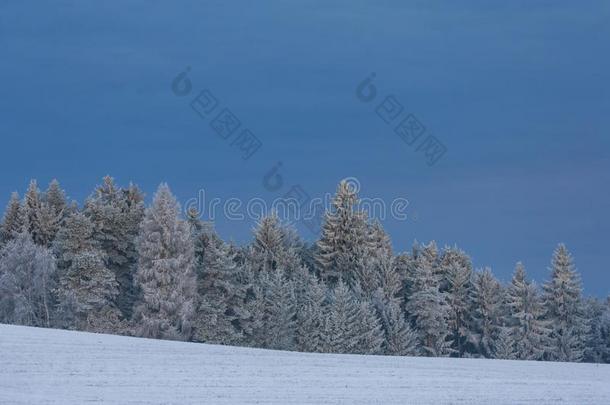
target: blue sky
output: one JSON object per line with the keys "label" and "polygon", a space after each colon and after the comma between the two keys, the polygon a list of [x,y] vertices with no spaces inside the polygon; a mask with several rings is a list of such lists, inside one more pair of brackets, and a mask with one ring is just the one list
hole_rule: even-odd
{"label": "blue sky", "polygon": [[[0,3],[0,133],[3,153],[0,162],[0,201],[6,202],[12,190],[24,191],[31,177],[45,185],[56,176],[72,198],[82,201],[107,173],[123,184],[134,180],[150,197],[160,181],[167,181],[183,202],[203,188],[208,195],[220,198],[277,198],[293,184],[299,184],[314,197],[334,190],[340,178],[358,177],[364,195],[384,199],[407,198],[418,220],[384,221],[398,251],[410,249],[414,239],[458,245],[472,255],[476,267],[491,266],[500,279],[507,281],[517,260],[523,260],[530,275],[538,281],[546,280],[551,253],[558,242],[565,242],[575,257],[588,294],[609,295],[610,173],[610,3],[602,1],[474,1],[462,2],[348,1],[176,2],[144,1],[100,2],[87,1],[26,2],[7,0]],[[176,97],[169,88],[174,77],[188,66],[194,93],[207,88],[263,142],[263,148],[247,161],[189,108],[189,97]],[[422,153],[405,144],[375,113],[375,106],[387,95],[392,95],[448,148],[439,163],[429,168]],[[217,228],[223,237],[245,243],[253,223],[217,219]],[[355,97],[356,86],[373,71],[379,99],[367,105]],[[270,193],[262,187],[262,177],[280,160],[285,189]]]}

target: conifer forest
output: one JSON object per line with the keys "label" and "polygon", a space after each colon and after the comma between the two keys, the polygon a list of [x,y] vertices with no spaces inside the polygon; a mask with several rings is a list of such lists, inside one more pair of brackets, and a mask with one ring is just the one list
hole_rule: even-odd
{"label": "conifer forest", "polygon": [[379,223],[357,208],[358,195],[343,182],[339,183],[330,208],[324,215],[321,235],[312,243],[305,242],[291,226],[285,225],[274,213],[262,218],[256,225],[250,242],[241,246],[222,240],[211,223],[201,219],[196,211],[184,212],[167,184],[160,184],[148,207],[138,186],[120,186],[107,176],[82,204],[69,200],[58,182],[54,180],[44,190],[33,180],[22,197],[14,192],[3,215],[0,231],[0,323],[106,333],[152,338],[307,352],[369,354],[396,356],[460,357],[610,363],[610,300],[584,296],[576,264],[567,247],[561,243],[549,256],[548,278],[537,283],[529,278],[525,265],[516,262],[511,281],[501,284],[489,268],[475,269],[468,254],[456,246],[437,246],[436,242],[416,243],[405,252],[394,252],[390,237]]}

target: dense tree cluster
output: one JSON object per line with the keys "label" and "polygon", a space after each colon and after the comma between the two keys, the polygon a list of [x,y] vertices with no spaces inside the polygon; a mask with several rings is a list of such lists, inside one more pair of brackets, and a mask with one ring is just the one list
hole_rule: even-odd
{"label": "dense tree cluster", "polygon": [[518,262],[509,285],[502,285],[488,269],[475,270],[468,255],[457,247],[438,248],[434,241],[426,244],[416,243],[410,253],[393,254],[390,239],[378,222],[371,221],[357,208],[358,196],[345,182],[339,184],[331,211],[327,211],[320,241],[310,246],[300,239],[293,228],[283,225],[273,213],[256,224],[252,242],[241,247],[221,240],[210,223],[198,219],[196,211],[183,216],[178,202],[166,184],[160,185],[149,207],[145,207],[142,193],[136,186],[120,187],[107,176],[81,207],[68,199],[56,180],[43,192],[32,180],[23,199],[13,192],[0,226],[0,322],[45,327],[54,327],[148,337],[312,352],[469,357],[532,360],[610,362],[610,300],[585,299],[573,259],[564,245],[559,245],[552,256],[549,280],[540,288],[527,277],[524,265]]}

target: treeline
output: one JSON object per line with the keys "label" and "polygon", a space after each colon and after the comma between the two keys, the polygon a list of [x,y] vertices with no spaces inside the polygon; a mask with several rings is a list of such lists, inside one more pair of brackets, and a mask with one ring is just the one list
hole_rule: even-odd
{"label": "treeline", "polygon": [[518,262],[510,284],[502,286],[489,269],[474,270],[470,257],[456,246],[438,249],[435,243],[416,244],[410,253],[393,253],[390,239],[378,222],[370,221],[357,207],[358,197],[348,185],[340,182],[330,211],[326,213],[321,238],[313,245],[304,244],[293,228],[282,225],[274,214],[262,219],[255,228],[252,242],[243,247],[222,241],[209,222],[201,221],[194,211],[183,217],[179,205],[166,184],[160,185],[150,207],[145,208],[142,192],[135,186],[119,187],[107,176],[81,207],[68,199],[56,180],[43,193],[32,180],[23,200],[14,192],[4,215],[0,231],[0,322],[149,337],[313,352],[470,357],[536,360],[610,362],[610,301],[583,297],[579,277],[569,251],[561,244],[553,254],[549,279],[541,288],[527,278],[524,266]]}

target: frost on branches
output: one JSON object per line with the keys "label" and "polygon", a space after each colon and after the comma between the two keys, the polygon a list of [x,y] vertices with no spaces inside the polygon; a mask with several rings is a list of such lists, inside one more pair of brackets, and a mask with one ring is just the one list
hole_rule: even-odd
{"label": "frost on branches", "polygon": [[308,245],[293,228],[282,223],[274,212],[254,225],[251,242],[241,246],[223,241],[212,224],[191,210],[183,217],[179,204],[166,184],[160,185],[149,207],[145,207],[143,193],[134,185],[123,188],[107,175],[81,206],[67,198],[56,179],[43,192],[33,180],[21,200],[16,192],[11,195],[0,225],[0,322],[132,335],[147,337],[311,352],[371,354],[401,356],[441,356],[536,360],[610,362],[610,300],[583,297],[579,274],[565,245],[559,245],[552,258],[550,278],[541,289],[527,278],[525,267],[519,262],[509,283],[502,285],[489,268],[475,269],[468,254],[456,246],[439,248],[434,241],[414,245],[410,252],[394,253],[390,238],[379,222],[369,219],[358,207],[358,195],[345,181],[339,184],[330,211],[326,213],[320,240]]}

